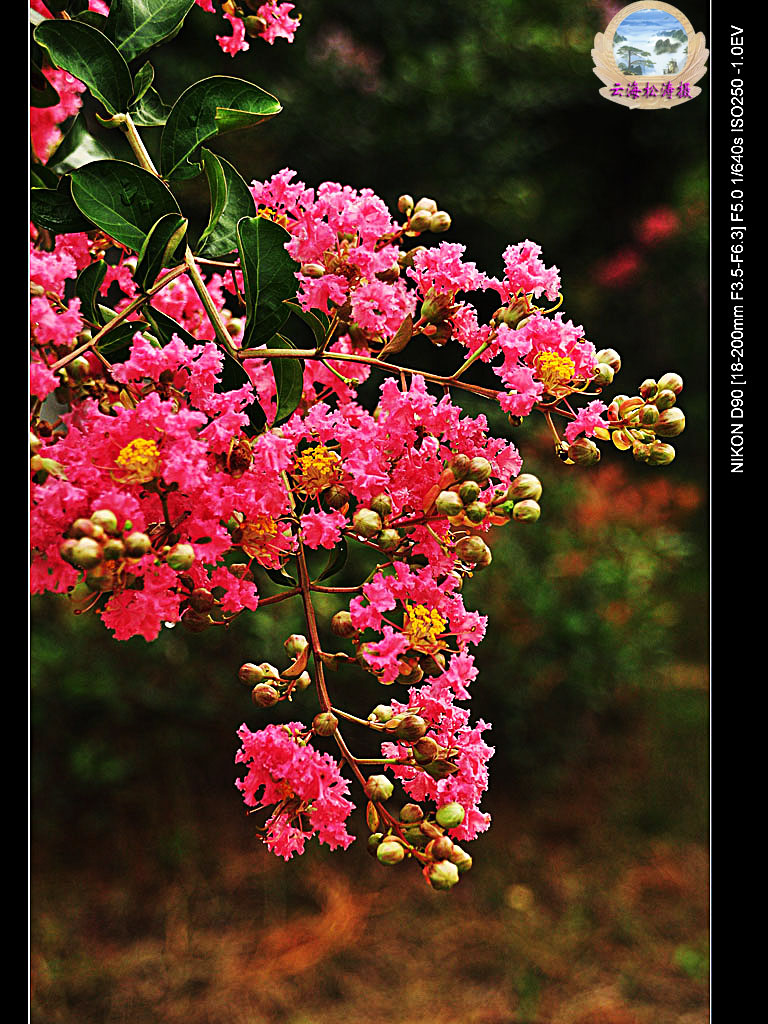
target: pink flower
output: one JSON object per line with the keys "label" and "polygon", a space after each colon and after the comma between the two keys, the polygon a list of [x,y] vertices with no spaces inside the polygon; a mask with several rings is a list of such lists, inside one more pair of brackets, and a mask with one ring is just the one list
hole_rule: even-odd
{"label": "pink flower", "polygon": [[551,301],[557,299],[561,287],[558,267],[546,268],[540,257],[542,247],[527,240],[517,245],[510,245],[503,254],[505,269],[504,281],[495,283],[504,302],[508,301],[519,293],[531,294],[538,299],[544,292]]}
{"label": "pink flower", "polygon": [[309,547],[315,549],[320,547],[329,549],[334,547],[338,542],[341,536],[341,531],[348,525],[346,517],[341,512],[327,512],[311,510],[300,517],[302,541]]}
{"label": "pink flower", "polygon": [[592,437],[598,428],[608,429],[608,423],[602,418],[602,414],[607,410],[607,406],[599,400],[591,401],[586,407],[580,409],[576,415],[575,419],[568,424],[565,431],[566,440],[571,443],[582,433],[587,437]]}

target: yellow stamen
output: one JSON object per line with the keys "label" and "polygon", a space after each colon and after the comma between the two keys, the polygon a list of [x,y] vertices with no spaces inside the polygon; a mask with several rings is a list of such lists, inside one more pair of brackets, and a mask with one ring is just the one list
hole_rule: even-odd
{"label": "yellow stamen", "polygon": [[258,514],[253,518],[243,523],[240,545],[248,556],[260,560],[271,553],[272,547],[271,541],[278,535],[278,523],[273,517],[265,514]]}
{"label": "yellow stamen", "polygon": [[121,473],[115,478],[125,483],[146,483],[159,476],[161,464],[160,452],[156,442],[142,438],[136,438],[121,449],[116,458],[115,463]]}
{"label": "yellow stamen", "polygon": [[279,214],[274,209],[264,206],[259,208],[257,215],[259,217],[270,220],[278,224],[287,229],[289,225],[289,220],[286,214]]}
{"label": "yellow stamen", "polygon": [[420,604],[416,605],[406,604],[403,631],[414,647],[434,647],[439,644],[438,637],[445,632],[447,621],[434,609],[429,609],[425,606]]}
{"label": "yellow stamen", "polygon": [[299,453],[297,457],[297,466],[301,481],[301,488],[309,495],[316,495],[324,488],[340,480],[340,473],[341,459],[336,453],[322,445],[318,444]]}
{"label": "yellow stamen", "polygon": [[546,388],[550,389],[559,384],[565,384],[573,377],[575,370],[575,363],[569,358],[548,351],[539,353],[535,359],[536,374]]}

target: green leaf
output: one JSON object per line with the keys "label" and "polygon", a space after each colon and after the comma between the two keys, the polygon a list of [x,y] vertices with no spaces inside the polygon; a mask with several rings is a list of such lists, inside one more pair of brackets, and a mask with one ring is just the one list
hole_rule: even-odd
{"label": "green leaf", "polygon": [[[30,57],[30,105],[38,108],[55,106],[59,101],[58,93],[43,73],[42,68],[43,52],[41,47],[31,38]],[[30,14],[37,13],[30,10]]]}
{"label": "green leaf", "polygon": [[237,225],[238,248],[244,281],[246,302],[246,324],[242,347],[249,348],[263,344],[279,331],[291,313],[284,301],[294,297],[297,290],[296,272],[300,267],[285,250],[285,244],[290,238],[289,233],[278,224],[263,217],[242,218]]}
{"label": "green leaf", "polygon": [[51,60],[56,66],[65,70],[84,83],[94,97],[102,103],[110,114],[127,111],[133,88],[132,78],[125,59],[104,34],[91,26],[78,20],[49,20],[40,24],[35,30],[35,40],[48,51]]}
{"label": "green leaf", "polygon": [[200,237],[197,252],[210,258],[223,257],[239,247],[236,231],[238,221],[244,217],[254,216],[256,212],[255,201],[245,181],[230,163],[208,150],[202,149],[203,165],[208,181],[211,198],[211,210],[208,224]]}
{"label": "green leaf", "polygon": [[48,163],[60,174],[66,174],[96,160],[106,160],[117,159],[117,155],[111,147],[106,146],[92,135],[88,129],[84,116],[81,111],[77,116],[66,134],[56,148]]}
{"label": "green leaf", "polygon": [[33,162],[32,161],[30,169],[30,182],[32,188],[57,189],[59,185],[59,177],[49,166]]}
{"label": "green leaf", "polygon": [[31,188],[30,220],[39,228],[45,228],[55,234],[88,231],[93,230],[93,223],[83,215],[73,201],[70,189],[70,178],[65,177],[60,180],[59,189]]}
{"label": "green leaf", "polygon": [[327,315],[319,311],[305,311],[298,304],[286,301],[285,304],[291,313],[292,313],[309,326],[312,331],[317,345],[319,346],[323,344],[327,336],[330,325],[330,320]]}
{"label": "green leaf", "polygon": [[168,213],[159,219],[151,228],[140,251],[134,279],[141,290],[146,291],[154,282],[162,270],[168,265],[186,233],[188,221],[178,213]]}
{"label": "green leaf", "polygon": [[179,30],[187,14],[194,4],[194,0],[111,0],[108,21],[111,36],[115,41],[117,48],[127,61],[131,61],[154,46],[173,35]]}
{"label": "green leaf", "polygon": [[135,125],[139,127],[156,127],[163,126],[167,121],[171,108],[161,98],[159,93],[151,86],[138,102],[130,106],[129,112]]}
{"label": "green leaf", "polygon": [[132,104],[137,103],[144,95],[152,84],[154,77],[154,68],[149,62],[145,62],[133,78],[133,92],[131,100]]}
{"label": "green leaf", "polygon": [[193,84],[179,97],[168,118],[161,140],[161,167],[165,178],[187,179],[197,176],[201,169],[192,159],[200,145],[217,134],[227,131],[256,125],[280,112],[282,106],[275,97],[249,82],[224,76],[215,76]]}
{"label": "green leaf", "polygon": [[283,570],[271,569],[260,565],[259,567],[276,585],[283,587],[293,587],[297,585],[297,581]]}
{"label": "green leaf", "polygon": [[348,547],[346,539],[342,537],[337,545],[332,550],[325,568],[317,579],[316,583],[335,575],[343,569],[347,561],[348,553]]}
{"label": "green leaf", "polygon": [[[129,343],[137,332],[144,332],[147,328],[147,323],[142,320],[131,320],[123,322],[111,330],[97,345],[98,351],[104,355],[108,354],[112,356],[113,361],[121,361],[128,357],[130,349]],[[117,315],[114,310],[101,304],[97,304],[98,321],[105,324],[114,319]]]}
{"label": "green leaf", "polygon": [[137,252],[141,249],[146,236],[158,219],[167,213],[180,213],[175,198],[165,184],[152,174],[136,165],[116,160],[93,161],[72,173],[72,197],[78,208],[115,241]]}
{"label": "green leaf", "polygon": [[[303,382],[304,364],[302,360],[293,358],[287,359],[278,358],[271,360],[271,364],[276,384],[277,400],[277,411],[272,425],[277,426],[287,420],[297,408],[303,393]],[[269,347],[276,348],[295,348],[289,340],[280,335],[276,335],[269,341]]]}
{"label": "green leaf", "polygon": [[175,333],[188,347],[195,346],[199,343],[187,330],[166,314],[146,303],[143,308],[143,314],[149,322],[153,332],[164,346],[168,344]]}
{"label": "green leaf", "polygon": [[78,275],[75,286],[75,294],[81,301],[80,311],[84,317],[94,323],[104,323],[103,316],[97,307],[97,297],[107,271],[107,263],[103,260],[98,260],[85,267]]}

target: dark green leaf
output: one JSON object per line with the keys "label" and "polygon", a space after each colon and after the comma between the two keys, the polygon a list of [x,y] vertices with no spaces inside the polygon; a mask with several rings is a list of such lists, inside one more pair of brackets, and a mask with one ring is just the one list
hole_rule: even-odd
{"label": "dark green leaf", "polygon": [[196,346],[198,342],[189,332],[169,316],[146,303],[143,309],[143,314],[149,322],[153,332],[164,346],[168,344],[175,333],[188,347]]}
{"label": "dark green leaf", "polygon": [[189,222],[178,213],[169,213],[160,218],[151,228],[140,251],[134,279],[141,290],[146,291],[154,282],[162,270],[168,266],[177,248],[181,244]]}
{"label": "dark green leaf", "polygon": [[30,55],[30,105],[39,108],[55,106],[59,101],[59,95],[43,73],[41,65],[43,52],[40,46],[32,40]]}
{"label": "dark green leaf", "polygon": [[133,78],[133,91],[131,103],[137,103],[151,86],[154,79],[154,68],[149,62],[145,62]]}
{"label": "dark green leaf", "polygon": [[[272,426],[277,426],[287,420],[297,408],[303,393],[303,382],[304,364],[302,360],[295,358],[279,358],[271,360],[271,364],[276,384],[277,400],[277,410]],[[269,341],[269,348],[294,348],[289,340],[280,335],[276,335]]]}
{"label": "dark green leaf", "polygon": [[49,166],[33,162],[30,170],[31,188],[57,189],[59,184],[59,177]]}
{"label": "dark green leaf", "polygon": [[169,105],[165,104],[156,90],[151,86],[138,102],[132,105],[129,109],[134,124],[140,127],[156,127],[163,126],[166,122],[171,109]]}
{"label": "dark green leaf", "polygon": [[89,132],[83,114],[79,113],[66,134],[56,148],[49,161],[49,166],[56,169],[59,174],[65,174],[96,160],[116,159],[117,155],[112,149],[96,138]]}
{"label": "dark green leaf", "polygon": [[237,226],[238,247],[244,280],[246,303],[246,324],[242,347],[247,348],[262,345],[280,330],[291,312],[285,301],[294,297],[297,289],[296,272],[300,267],[285,250],[285,244],[290,238],[289,232],[274,222],[262,217],[240,219]]}
{"label": "dark green leaf", "polygon": [[103,323],[103,317],[97,307],[97,297],[107,271],[107,263],[103,260],[98,260],[85,267],[78,276],[75,286],[75,294],[81,301],[80,311],[85,318],[95,323]]}
{"label": "dark green leaf", "polygon": [[130,61],[176,33],[181,26],[188,12],[194,4],[194,0],[111,0],[108,21],[110,28],[110,36],[125,59]]}
{"label": "dark green leaf", "polygon": [[195,83],[180,96],[169,115],[161,140],[161,166],[164,177],[182,179],[194,177],[202,170],[192,159],[202,143],[219,133],[240,128],[253,126],[280,112],[282,106],[275,97],[249,82],[224,76],[216,76]]}
{"label": "dark green leaf", "polygon": [[[123,322],[111,330],[97,346],[98,351],[104,355],[110,355],[112,361],[122,361],[129,356],[130,348],[130,343],[137,332],[146,331],[148,324],[143,320],[132,320]],[[114,319],[114,312],[99,304],[99,309],[102,316],[109,311]]]}
{"label": "dark green leaf", "polygon": [[332,550],[325,568],[316,581],[317,582],[327,579],[335,575],[343,569],[346,563],[348,555],[348,547],[346,539],[342,537],[337,545]]}
{"label": "dark green leaf", "polygon": [[293,587],[297,585],[297,581],[283,570],[278,570],[260,566],[260,567],[273,582],[282,587]]}
{"label": "dark green leaf", "polygon": [[107,17],[104,15],[95,11],[86,10],[76,16],[76,20],[95,28],[108,36],[107,29]]}
{"label": "dark green leaf", "polygon": [[256,212],[255,201],[245,181],[231,164],[210,151],[202,149],[203,165],[208,181],[211,198],[211,211],[208,224],[200,238],[197,251],[202,255],[212,258],[223,257],[238,248],[236,229],[238,221],[244,217],[254,216]]}
{"label": "dark green leaf", "polygon": [[79,209],[107,234],[116,241],[137,252],[141,249],[147,234],[158,219],[167,213],[180,213],[176,201],[167,186],[151,173],[133,164],[114,160],[94,161],[72,173],[72,196]]}
{"label": "dark green leaf", "polygon": [[58,189],[36,188],[31,189],[30,219],[39,228],[45,228],[55,234],[86,231],[93,230],[94,225],[86,218],[73,201],[70,190],[70,179],[66,177],[61,179]]}
{"label": "dark green leaf", "polygon": [[35,40],[48,51],[51,61],[77,78],[85,84],[93,96],[103,104],[109,113],[113,114],[127,110],[133,88],[131,75],[125,60],[105,35],[93,27],[78,20],[49,20],[40,24],[35,31]]}
{"label": "dark green leaf", "polygon": [[330,325],[330,320],[325,314],[320,311],[305,311],[297,304],[293,302],[284,303],[291,312],[309,326],[312,331],[317,345],[319,346],[323,344],[327,336]]}

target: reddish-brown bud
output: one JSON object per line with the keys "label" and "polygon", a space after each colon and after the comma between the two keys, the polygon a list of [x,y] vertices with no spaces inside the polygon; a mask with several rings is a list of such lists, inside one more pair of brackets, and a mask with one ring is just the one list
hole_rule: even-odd
{"label": "reddish-brown bud", "polygon": [[332,735],[338,727],[338,718],[332,712],[321,712],[314,716],[312,724],[314,732],[321,736],[327,737]]}
{"label": "reddish-brown bud", "polygon": [[260,707],[269,707],[275,705],[279,700],[279,693],[271,684],[262,682],[253,687],[251,698],[254,704]]}

